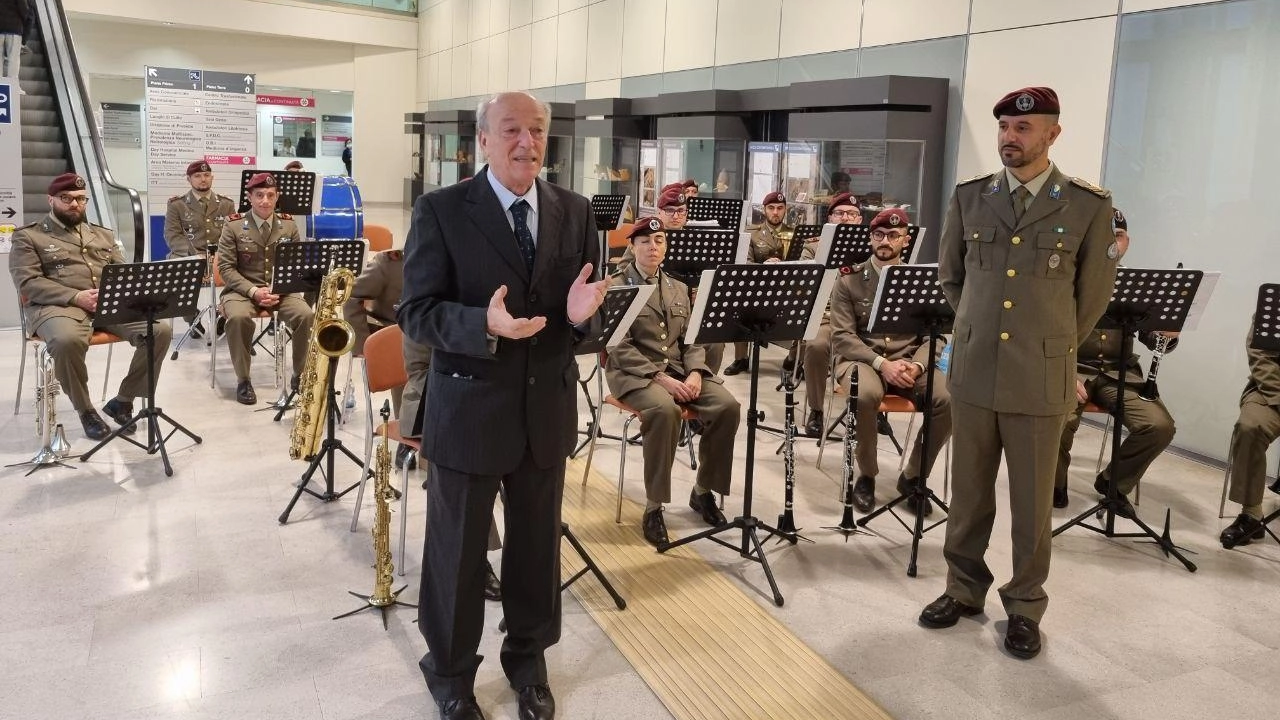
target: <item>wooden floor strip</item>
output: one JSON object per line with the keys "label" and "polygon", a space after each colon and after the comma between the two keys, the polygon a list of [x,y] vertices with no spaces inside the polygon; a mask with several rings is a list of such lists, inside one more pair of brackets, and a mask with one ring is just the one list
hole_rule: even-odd
{"label": "wooden floor strip", "polygon": [[[643,539],[638,525],[642,509],[635,502],[623,501],[623,524],[615,524],[616,483],[592,471],[585,487],[581,486],[582,461],[569,461],[562,514],[577,537],[627,602],[627,610],[617,611],[610,596],[590,574],[573,585],[572,592],[674,716],[680,720],[792,720],[812,718],[839,720],[884,720],[890,716],[757,603],[686,545],[659,556]],[[565,575],[575,573],[583,566],[574,552],[562,554]],[[728,549],[707,545],[728,558],[735,557]],[[741,536],[724,536],[736,545]]]}

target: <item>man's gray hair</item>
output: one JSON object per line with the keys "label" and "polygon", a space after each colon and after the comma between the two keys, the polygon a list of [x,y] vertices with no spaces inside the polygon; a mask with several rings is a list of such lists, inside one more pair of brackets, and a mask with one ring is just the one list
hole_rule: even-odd
{"label": "man's gray hair", "polygon": [[523,91],[508,91],[496,94],[478,104],[476,112],[476,123],[479,130],[488,133],[488,112],[490,108],[505,96],[517,94],[524,95],[537,103],[549,125],[551,118],[551,108],[550,104],[537,98],[530,93]]}

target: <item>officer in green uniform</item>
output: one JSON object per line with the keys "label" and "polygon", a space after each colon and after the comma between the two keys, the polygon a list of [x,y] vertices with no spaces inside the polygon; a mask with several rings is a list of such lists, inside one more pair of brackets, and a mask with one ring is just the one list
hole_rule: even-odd
{"label": "officer in green uniform", "polygon": [[741,414],[740,405],[705,364],[705,346],[685,344],[684,337],[690,318],[691,304],[688,286],[662,272],[660,266],[666,251],[664,228],[658,218],[644,218],[634,226],[629,236],[635,259],[631,265],[615,274],[615,284],[651,284],[657,287],[619,345],[609,352],[604,375],[611,394],[640,413],[647,504],[641,523],[645,539],[656,546],[668,541],[662,504],[670,501],[672,468],[679,439],[681,404],[696,410],[703,425],[696,482],[688,503],[711,527],[725,523],[712,492],[727,494],[730,489],[734,442]]}
{"label": "officer in green uniform", "polygon": [[229,216],[218,243],[218,268],[225,284],[221,297],[222,314],[227,318],[228,346],[238,383],[236,397],[241,404],[256,404],[256,395],[250,379],[250,347],[255,319],[259,311],[275,312],[292,332],[293,376],[291,382],[295,387],[306,360],[313,312],[300,294],[277,295],[271,291],[272,267],[276,246],[283,242],[298,242],[302,239],[296,224],[288,214],[275,212],[278,193],[274,176],[268,173],[259,173],[252,176],[247,184],[251,206],[250,213]]}
{"label": "officer in green uniform", "polygon": [[[806,341],[803,346],[803,367],[806,384],[806,396],[809,410],[804,433],[811,437],[820,437],[825,430],[823,410],[830,370],[832,332],[828,313],[824,313],[819,329],[814,339]],[[846,191],[833,196],[830,202],[827,222],[838,224],[862,224],[862,219],[858,199]],[[814,257],[811,251],[807,257]]]}
{"label": "officer in green uniform", "polygon": [[[130,421],[133,415],[132,399],[147,394],[146,322],[102,326],[94,322],[102,270],[108,264],[126,262],[110,230],[85,221],[88,195],[84,178],[71,172],[56,177],[47,188],[50,213],[41,221],[18,229],[14,234],[8,263],[14,284],[23,300],[27,331],[39,336],[47,345],[54,362],[54,374],[80,417],[87,439],[103,440],[111,432],[94,407],[87,388],[88,372],[85,361],[89,341],[95,328],[117,335],[134,345],[135,352],[117,395],[102,410],[132,435],[136,428]],[[171,342],[170,321],[160,320],[154,326],[154,364],[157,377]]]}
{"label": "officer in green uniform", "polygon": [[208,163],[200,159],[188,165],[186,171],[191,190],[184,194],[170,198],[166,211],[164,236],[169,248],[168,258],[195,256],[206,256],[208,245],[216,245],[227,219],[235,213],[235,204],[231,199],[212,191],[213,174]]}
{"label": "officer in green uniform", "polygon": [[[893,208],[881,212],[870,222],[872,257],[858,265],[843,267],[829,303],[833,350],[836,356],[836,378],[847,390],[853,373],[858,372],[856,432],[856,460],[858,475],[853,488],[853,505],[859,512],[869,513],[875,505],[875,480],[879,470],[877,452],[877,418],[880,405],[886,392],[905,396],[923,408],[926,385],[924,374],[928,365],[929,344],[926,338],[914,335],[876,335],[868,330],[874,300],[884,266],[902,264],[902,254],[911,240],[908,233],[909,217],[903,209]],[[931,465],[951,434],[950,398],[942,372],[935,369],[930,430],[929,461]],[[918,434],[905,471],[898,481],[898,492],[906,493],[919,481],[922,453],[922,437]],[[930,514],[931,508],[927,501],[922,509],[911,504],[911,510]],[[937,352],[940,357],[944,345],[939,345]]]}
{"label": "officer in green uniform", "polygon": [[981,613],[993,577],[984,559],[996,513],[995,482],[1003,453],[1009,472],[1013,576],[999,591],[1009,619],[1004,645],[1015,657],[1032,658],[1041,650],[1039,622],[1049,601],[1043,587],[1050,567],[1052,491],[1062,428],[1077,402],[1075,391],[1076,348],[1086,339],[1107,306],[1113,287],[1118,251],[1111,228],[1112,205],[1109,193],[1083,180],[1066,177],[1049,161],[1048,150],[1060,133],[1058,97],[1051,88],[1035,87],[1011,92],[994,105],[1002,170],[959,183],[951,200],[940,241],[939,271],[942,288],[956,312],[949,377],[955,431],[952,471],[954,486],[944,550],[949,569],[946,592],[922,611],[919,621],[928,628],[953,626],[961,616]]}
{"label": "officer in green uniform", "polygon": [[[1120,474],[1116,479],[1120,505],[1119,515],[1132,518],[1136,512],[1127,497],[1134,489],[1150,465],[1170,444],[1175,434],[1175,424],[1164,403],[1158,397],[1147,401],[1139,396],[1145,381],[1138,355],[1132,353],[1125,364],[1125,383],[1124,426],[1129,434],[1121,444],[1118,458]],[[1117,329],[1095,329],[1079,347],[1076,386],[1078,405],[1068,419],[1062,436],[1053,497],[1053,507],[1063,508],[1068,505],[1067,485],[1072,446],[1085,404],[1090,401],[1109,411],[1113,409],[1117,397],[1116,382],[1120,370],[1121,334]],[[1119,257],[1123,258],[1129,244],[1127,220],[1119,209],[1114,209],[1113,226]],[[1142,332],[1137,339],[1154,350],[1164,335],[1165,352],[1171,352],[1177,344],[1176,333]],[[1118,460],[1114,457],[1094,482],[1094,488],[1101,496],[1106,494],[1106,485]]]}
{"label": "officer in green uniform", "polygon": [[1253,540],[1264,538],[1265,532],[1261,523],[1263,490],[1265,485],[1267,453],[1270,446],[1280,435],[1280,354],[1252,348],[1253,334],[1251,329],[1246,344],[1250,375],[1240,402],[1240,411],[1233,435],[1231,451],[1230,500],[1241,505],[1240,515],[1219,535],[1225,549],[1248,544]]}

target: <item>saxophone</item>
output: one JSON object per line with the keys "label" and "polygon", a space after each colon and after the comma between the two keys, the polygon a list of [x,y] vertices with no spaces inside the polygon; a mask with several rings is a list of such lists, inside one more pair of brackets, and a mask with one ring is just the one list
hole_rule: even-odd
{"label": "saxophone", "polygon": [[375,458],[374,479],[374,498],[376,506],[372,532],[374,543],[375,571],[375,586],[372,594],[368,599],[369,604],[376,607],[385,607],[396,603],[396,593],[392,592],[393,573],[394,569],[389,537],[390,505],[395,496],[390,484],[391,460],[388,435],[385,431],[390,415],[390,402],[385,400],[381,413],[384,430],[381,443],[377,447]]}
{"label": "saxophone", "polygon": [[329,360],[340,357],[352,349],[355,339],[353,327],[341,317],[341,307],[350,298],[356,278],[350,269],[338,267],[327,274],[322,281],[317,302],[303,371],[299,379],[298,402],[290,438],[289,454],[291,459],[311,460],[320,449],[330,402],[329,380],[332,364]]}
{"label": "saxophone", "polygon": [[779,229],[772,231],[774,238],[780,242],[781,246],[779,250],[779,260],[784,261],[788,260],[791,245],[794,239],[795,234],[795,230],[783,224]]}

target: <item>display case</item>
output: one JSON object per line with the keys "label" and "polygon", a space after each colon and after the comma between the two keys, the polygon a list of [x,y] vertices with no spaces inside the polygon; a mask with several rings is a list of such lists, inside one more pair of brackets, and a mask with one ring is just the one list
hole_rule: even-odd
{"label": "display case", "polygon": [[476,168],[476,136],[451,133],[428,133],[428,159],[426,165],[426,183],[428,190],[455,184],[463,179],[473,176]]}
{"label": "display case", "polygon": [[403,181],[403,190],[402,205],[407,210],[411,210],[416,199],[423,194],[424,186],[425,159],[427,155],[427,139],[424,128],[424,113],[406,113],[404,117],[405,124],[404,129],[405,134],[410,136],[410,148],[407,171]]}
{"label": "display case", "polygon": [[627,195],[632,198],[631,207],[636,207],[640,188],[636,172],[639,162],[641,141],[633,138],[577,137],[573,140],[574,145],[573,160],[574,169],[573,190],[588,197],[598,194]]}
{"label": "display case", "polygon": [[781,164],[781,187],[789,202],[788,222],[818,224],[825,222],[827,207],[832,197],[841,192],[849,192],[856,196],[865,224],[882,210],[895,207],[905,209],[913,224],[923,224],[920,212],[924,178],[924,142],[916,140],[825,140],[821,141],[785,143]]}

